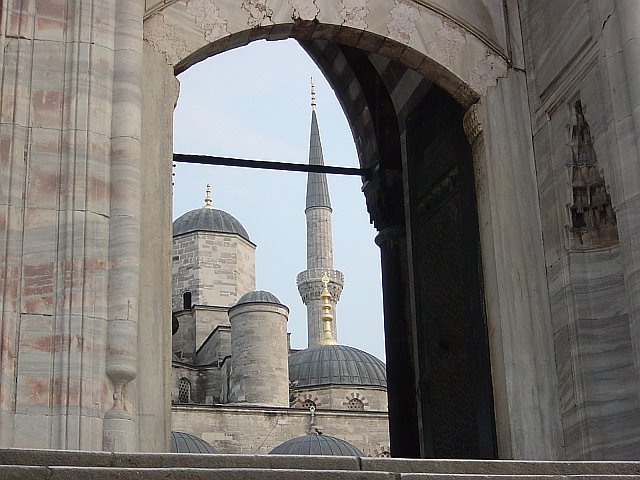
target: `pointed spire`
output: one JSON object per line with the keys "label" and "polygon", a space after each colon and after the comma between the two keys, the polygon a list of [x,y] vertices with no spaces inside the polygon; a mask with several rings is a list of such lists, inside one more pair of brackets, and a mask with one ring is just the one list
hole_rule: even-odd
{"label": "pointed spire", "polygon": [[206,184],[206,193],[204,203],[204,208],[209,209],[213,209],[212,204],[211,189],[210,184]]}
{"label": "pointed spire", "polygon": [[321,317],[323,324],[323,336],[320,342],[320,345],[335,345],[336,341],[333,337],[331,324],[333,320],[333,316],[331,313],[332,308],[331,305],[331,295],[328,290],[329,277],[325,271],[322,277],[323,290],[321,294],[322,306],[323,311]]}
{"label": "pointed spire", "polygon": [[[325,207],[331,209],[331,205],[326,175],[322,173],[309,173],[307,186],[306,209],[314,207]],[[323,154],[315,108],[316,106],[315,85],[312,79],[311,95],[312,99],[311,103],[312,109],[312,116],[310,138],[309,161],[309,165],[324,165]]]}

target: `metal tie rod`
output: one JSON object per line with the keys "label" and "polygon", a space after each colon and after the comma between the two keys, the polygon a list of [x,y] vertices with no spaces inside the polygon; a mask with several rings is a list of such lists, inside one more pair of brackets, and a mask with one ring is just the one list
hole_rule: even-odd
{"label": "metal tie rod", "polygon": [[227,157],[173,153],[173,161],[177,163],[182,163],[212,165],[264,169],[313,173],[319,173],[358,176],[362,177],[366,180],[369,180],[371,176],[371,169],[365,169],[322,165],[281,162],[258,160],[243,159]]}

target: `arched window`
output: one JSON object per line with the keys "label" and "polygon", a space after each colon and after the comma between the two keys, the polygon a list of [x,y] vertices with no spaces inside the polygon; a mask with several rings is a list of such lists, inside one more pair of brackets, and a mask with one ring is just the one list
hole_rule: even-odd
{"label": "arched window", "polygon": [[310,399],[306,399],[301,405],[301,408],[308,410],[312,408],[312,406],[315,410],[316,406],[316,405],[314,401]]}
{"label": "arched window", "polygon": [[184,377],[179,380],[179,388],[178,403],[190,403],[191,386],[190,381]]}
{"label": "arched window", "polygon": [[183,293],[183,309],[186,310],[190,310],[192,307],[192,295],[190,291],[188,291]]}
{"label": "arched window", "polygon": [[348,405],[348,409],[351,410],[364,410],[364,403],[358,398],[353,398],[349,400]]}

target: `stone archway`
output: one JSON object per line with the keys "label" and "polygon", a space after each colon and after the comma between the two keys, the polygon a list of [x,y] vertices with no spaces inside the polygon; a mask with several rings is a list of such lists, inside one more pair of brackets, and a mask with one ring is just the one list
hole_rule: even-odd
{"label": "stone archway", "polygon": [[[464,107],[471,107],[465,118],[465,130],[472,145],[485,285],[484,289],[489,335],[499,457],[504,458],[562,458],[553,358],[542,256],[542,248],[524,78],[510,67],[505,51],[493,38],[478,12],[447,12],[439,2],[387,1],[342,2],[343,9],[322,8],[312,1],[244,1],[185,0],[149,5],[145,16],[145,85],[143,99],[143,162],[156,164],[159,157],[170,166],[171,111],[176,92],[173,75],[212,55],[259,39],[297,38],[331,79],[338,83],[346,65],[340,61],[352,48],[397,63],[439,86]],[[404,217],[403,178],[398,172],[403,156],[389,152],[380,159],[382,141],[376,137],[367,102],[358,102],[358,97],[366,97],[366,90],[356,79],[339,87],[342,104],[361,109],[347,113],[356,137],[362,139],[357,145],[362,166],[377,162],[385,167],[366,193],[370,212],[381,234],[382,261],[391,275],[406,276],[409,272],[397,271],[398,264],[410,262],[398,251],[405,233],[396,217]],[[415,346],[415,310],[415,285],[405,282],[406,290],[392,299],[389,313],[385,297],[385,314],[403,315],[408,323],[397,333],[406,347]],[[142,190],[152,196],[167,178],[159,173],[143,179]],[[342,57],[333,56],[333,61],[322,60],[324,48],[339,44]],[[140,259],[150,275],[161,268],[150,259]],[[404,387],[418,390],[414,371],[406,377]],[[170,232],[169,211],[156,212]],[[142,241],[155,229],[150,218],[146,231],[143,220]],[[532,288],[539,294],[535,298],[528,295]],[[502,256],[507,250],[513,255],[509,258]]]}

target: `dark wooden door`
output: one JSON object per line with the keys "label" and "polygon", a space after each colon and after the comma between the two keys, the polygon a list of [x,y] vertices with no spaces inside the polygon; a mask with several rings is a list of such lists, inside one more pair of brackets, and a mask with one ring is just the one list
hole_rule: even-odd
{"label": "dark wooden door", "polygon": [[410,246],[410,260],[413,266],[418,351],[419,391],[421,406],[423,438],[427,456],[435,458],[496,458],[495,426],[486,320],[483,302],[482,279],[478,225],[471,152],[462,127],[463,109],[441,90],[434,88],[407,120],[408,198],[411,225]]}

